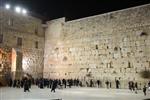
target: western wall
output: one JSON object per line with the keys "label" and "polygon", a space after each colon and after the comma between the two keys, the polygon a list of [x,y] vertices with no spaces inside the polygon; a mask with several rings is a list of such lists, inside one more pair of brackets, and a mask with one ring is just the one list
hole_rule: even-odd
{"label": "western wall", "polygon": [[146,5],[140,6],[126,9],[112,12],[98,15],[79,19],[70,21],[65,21],[65,18],[61,18],[47,22],[48,28],[46,29],[45,38],[44,61],[44,69],[43,73],[45,78],[77,78],[85,81],[91,79],[95,80],[99,79],[104,82],[107,80],[111,81],[114,87],[115,78],[121,81],[121,87],[126,88],[129,80],[137,81],[139,83],[143,84],[149,80],[144,79],[140,76],[140,72],[146,70],[150,70],[150,4]]}

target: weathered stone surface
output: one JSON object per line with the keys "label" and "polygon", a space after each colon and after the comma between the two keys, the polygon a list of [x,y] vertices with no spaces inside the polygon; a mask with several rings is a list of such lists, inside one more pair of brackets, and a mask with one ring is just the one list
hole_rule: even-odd
{"label": "weathered stone surface", "polygon": [[[142,6],[127,9],[94,16],[76,20],[65,22],[64,18],[53,20],[48,22],[48,27],[46,31],[45,37],[44,72],[44,78],[78,78],[83,80],[94,79],[100,79],[104,81],[109,80],[113,82],[116,79],[120,79],[123,88],[129,80],[139,81],[137,82],[141,83],[147,82],[139,76],[139,72],[146,69],[150,69],[150,10],[150,4]],[[91,74],[89,78],[88,74]]]}
{"label": "weathered stone surface", "polygon": [[[24,72],[29,74],[36,78],[37,77],[42,77],[43,70],[43,66],[44,46],[44,32],[42,26],[42,22],[41,20],[34,17],[32,17],[28,15],[26,16],[19,14],[16,13],[11,10],[6,10],[2,8],[0,8],[0,34],[3,34],[3,41],[0,45],[0,47],[6,47],[13,48],[17,51],[22,53],[23,55],[22,65],[23,71]],[[17,37],[22,38],[22,46],[17,46]],[[35,47],[36,43],[34,42],[38,42],[38,48]]]}

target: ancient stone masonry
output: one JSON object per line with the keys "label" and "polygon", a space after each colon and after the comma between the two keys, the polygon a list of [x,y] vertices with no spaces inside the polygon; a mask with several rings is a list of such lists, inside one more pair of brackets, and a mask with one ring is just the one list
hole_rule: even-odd
{"label": "ancient stone masonry", "polygon": [[21,62],[22,68],[23,69],[22,72],[27,73],[35,78],[38,77],[42,77],[43,71],[43,65],[44,57],[43,59],[44,53],[44,32],[42,26],[42,22],[41,20],[34,17],[32,17],[29,15],[25,16],[20,14],[14,13],[14,12],[10,10],[6,10],[2,8],[0,8],[0,34],[4,35],[3,36],[1,44],[0,42],[0,46],[1,48],[6,47],[10,47],[8,48],[13,49],[17,52],[19,52],[21,53],[23,57]]}
{"label": "ancient stone masonry", "polygon": [[[95,80],[99,79],[104,82],[108,80],[112,82],[114,88],[115,79],[119,79],[121,83],[121,87],[126,88],[129,80],[133,80],[139,83],[143,84],[148,81],[140,76],[140,72],[146,70],[150,70],[150,4],[145,5],[127,9],[103,14],[80,19],[66,22],[64,17],[62,18],[50,21],[47,22],[47,28],[45,34],[44,33],[41,20],[30,16],[29,15],[25,16],[15,13],[11,11],[0,8],[0,61],[0,76],[7,72],[11,70],[12,73],[18,72],[18,76],[27,73],[35,78],[44,76],[46,78],[78,78],[84,81],[87,81],[91,79]],[[20,67],[14,68],[15,65],[22,66]],[[8,66],[2,66],[6,64],[4,63],[8,63]],[[12,58],[8,59],[10,55]],[[17,59],[16,63],[13,62]]]}
{"label": "ancient stone masonry", "polygon": [[140,6],[123,10],[108,13],[94,16],[76,20],[65,22],[65,18],[58,19],[47,22],[48,26],[45,36],[45,45],[44,68],[44,77],[49,78],[78,78],[84,80],[95,79],[99,79],[104,81],[108,80],[114,83],[115,79],[120,79],[121,85],[122,87],[126,88],[129,80],[133,80],[143,84],[148,81],[140,77],[139,73],[143,70],[150,70],[150,5]]}

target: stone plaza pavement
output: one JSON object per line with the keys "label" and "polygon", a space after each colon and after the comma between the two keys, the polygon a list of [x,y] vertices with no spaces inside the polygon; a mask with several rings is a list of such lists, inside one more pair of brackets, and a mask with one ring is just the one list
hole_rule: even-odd
{"label": "stone plaza pavement", "polygon": [[38,89],[37,87],[33,86],[30,92],[23,93],[23,89],[11,88],[6,87],[4,88],[0,88],[0,100],[53,100],[57,99],[68,100],[150,100],[150,92],[149,90],[147,96],[144,96],[141,90],[140,92],[139,90],[138,94],[134,94],[136,93],[130,91],[127,89],[112,89],[94,88],[89,88],[85,87],[81,88],[74,87],[70,89],[71,88],[63,89],[56,89],[56,92],[51,94],[50,89],[44,88],[46,89]]}

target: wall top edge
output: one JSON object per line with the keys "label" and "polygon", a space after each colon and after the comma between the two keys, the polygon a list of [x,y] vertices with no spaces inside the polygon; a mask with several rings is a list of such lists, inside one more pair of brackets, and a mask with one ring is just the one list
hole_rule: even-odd
{"label": "wall top edge", "polygon": [[131,10],[138,9],[139,8],[143,8],[149,6],[150,6],[150,2],[149,4],[140,5],[140,6],[131,7],[119,10],[109,12],[101,14],[91,16],[78,19],[74,20],[68,21],[65,23],[77,22],[82,20],[91,19],[97,17],[108,15],[112,14],[126,11]]}

